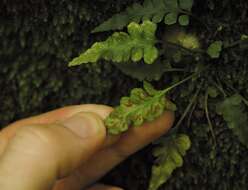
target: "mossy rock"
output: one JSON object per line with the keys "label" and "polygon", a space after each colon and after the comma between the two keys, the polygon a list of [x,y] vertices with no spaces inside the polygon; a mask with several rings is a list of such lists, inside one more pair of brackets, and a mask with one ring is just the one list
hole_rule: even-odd
{"label": "mossy rock", "polygon": [[[120,97],[128,94],[129,90],[140,85],[138,81],[121,73],[116,67],[104,61],[100,64],[88,65],[72,68],[67,68],[67,63],[75,56],[87,48],[95,41],[106,39],[106,33],[96,34],[89,34],[92,29],[113,14],[118,12],[134,2],[130,0],[125,1],[99,0],[95,2],[89,0],[85,1],[61,1],[57,0],[45,1],[24,0],[21,4],[13,0],[2,0],[0,4],[1,11],[0,16],[0,85],[1,89],[0,98],[0,123],[2,127],[15,120],[47,111],[60,107],[73,104],[90,103],[97,103],[115,105],[119,102]],[[190,135],[192,142],[192,147],[185,158],[183,167],[176,170],[168,182],[159,189],[174,190],[194,189],[235,190],[244,190],[248,185],[248,152],[219,117],[213,114],[214,130],[217,140],[217,146],[215,147],[203,114],[201,107],[197,107],[193,114],[191,127],[186,127],[182,130]],[[191,29],[202,35],[206,45],[210,43],[210,35],[216,35],[216,39],[235,41],[239,36],[248,32],[245,24],[244,9],[248,4],[247,0],[228,0],[224,1],[212,0],[206,1],[196,0],[193,9],[194,14],[201,20],[209,26],[210,32],[209,36],[199,21],[192,21]],[[144,150],[136,154],[107,175],[103,180],[120,186],[126,189],[143,190],[148,186],[152,159],[150,146]],[[247,96],[248,90],[247,50],[235,48],[223,54],[221,60],[222,64],[206,75],[206,79],[217,72],[221,79],[226,81]],[[193,93],[194,89],[189,84],[177,89],[171,96],[178,103],[178,115],[182,114],[184,109]],[[155,85],[162,87],[166,81],[173,80],[170,75],[162,77]],[[224,27],[223,31],[215,33],[220,24]],[[210,111],[214,111],[211,106]]]}

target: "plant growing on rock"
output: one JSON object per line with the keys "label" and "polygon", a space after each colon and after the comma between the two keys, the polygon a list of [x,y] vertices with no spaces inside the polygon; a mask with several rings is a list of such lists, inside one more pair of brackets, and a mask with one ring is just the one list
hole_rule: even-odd
{"label": "plant growing on rock", "polygon": [[[158,147],[154,149],[153,155],[157,158],[152,170],[152,174],[149,187],[149,190],[155,190],[168,180],[174,170],[183,165],[183,157],[190,147],[191,143],[189,136],[179,132],[179,128],[187,115],[189,117],[188,122],[189,126],[192,114],[197,103],[204,110],[207,122],[210,129],[213,141],[216,142],[216,139],[209,111],[209,99],[217,102],[217,109],[216,113],[223,116],[229,127],[244,145],[248,146],[248,121],[246,109],[247,104],[247,100],[236,91],[233,87],[229,87],[227,92],[222,86],[218,76],[214,74],[208,75],[209,73],[213,73],[212,69],[213,65],[204,63],[221,58],[223,51],[240,44],[246,43],[248,39],[243,39],[231,44],[226,44],[219,40],[214,41],[206,46],[203,50],[199,39],[196,34],[192,34],[185,31],[185,29],[174,29],[170,32],[164,32],[164,39],[158,39],[156,35],[159,25],[168,29],[168,25],[178,24],[184,27],[189,25],[189,19],[192,15],[191,10],[194,0],[145,0],[143,4],[134,4],[123,12],[117,14],[94,29],[92,33],[107,31],[124,29],[127,25],[127,32],[117,31],[104,41],[95,43],[88,49],[70,62],[68,66],[73,66],[97,62],[101,59],[112,62],[125,73],[144,82],[143,88],[136,88],[131,91],[130,96],[120,98],[120,103],[110,115],[106,118],[105,123],[109,134],[116,135],[127,131],[129,127],[139,127],[145,122],[152,121],[158,117],[166,110],[176,111],[176,105],[169,100],[167,95],[176,87],[190,81],[195,93],[178,120],[175,126],[167,136],[161,138]],[[174,78],[172,85],[162,90],[157,90],[145,80],[151,81],[160,79],[164,74],[170,72],[182,72],[183,79]],[[170,63],[174,63],[179,67],[173,67]],[[241,115],[243,119],[238,119]],[[199,101],[202,97],[203,101]]]}

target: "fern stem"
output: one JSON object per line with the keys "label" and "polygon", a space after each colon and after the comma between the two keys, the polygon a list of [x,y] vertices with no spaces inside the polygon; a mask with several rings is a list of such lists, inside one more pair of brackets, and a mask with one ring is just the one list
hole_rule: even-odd
{"label": "fern stem", "polygon": [[176,68],[171,68],[164,71],[167,72],[186,72],[187,70],[186,69]]}
{"label": "fern stem", "polygon": [[191,79],[199,73],[195,73],[178,82],[167,88],[162,91],[162,94],[166,94],[167,92],[180,85],[186,82]]}
{"label": "fern stem", "polygon": [[[194,77],[198,75],[203,71],[209,68],[209,66],[207,66],[203,68],[199,71],[194,73],[180,81],[167,88],[163,90],[162,90],[161,94],[165,95],[163,94],[165,94],[174,88],[186,82]],[[200,85],[201,87],[202,83],[202,81]]]}
{"label": "fern stem", "polygon": [[224,90],[221,84],[217,84],[216,82],[212,82],[215,86],[222,94],[224,98],[228,96],[227,95]]}
{"label": "fern stem", "polygon": [[[160,97],[165,95],[167,92],[176,87],[180,85],[194,77],[196,75],[200,73],[201,72],[196,72],[198,73],[193,73],[193,74],[189,76],[175,84],[163,90],[157,95],[152,99],[148,102],[151,102],[155,100],[156,98],[160,98]],[[142,109],[142,107],[147,107],[145,106],[149,103],[147,103],[137,106],[133,109],[126,113],[126,114],[123,116],[127,118],[128,116],[129,115],[133,113],[133,112],[137,112],[138,109]]]}
{"label": "fern stem", "polygon": [[187,127],[190,127],[191,120],[192,116],[197,104],[197,103],[196,101],[193,105],[191,110],[190,111],[187,123]]}
{"label": "fern stem", "polygon": [[208,96],[208,91],[206,90],[204,101],[205,113],[208,123],[211,133],[212,136],[214,141],[214,149],[216,146],[216,140],[215,135],[213,130],[213,126],[209,115],[208,106],[208,98],[209,94]]}
{"label": "fern stem", "polygon": [[248,100],[241,95],[240,95],[242,99],[246,106],[248,106]]}
{"label": "fern stem", "polygon": [[223,47],[223,49],[226,49],[231,48],[244,43],[247,43],[248,41],[246,40],[240,39],[242,40],[239,40],[235,41],[230,44]]}
{"label": "fern stem", "polygon": [[177,132],[178,129],[184,119],[189,112],[194,103],[196,102],[197,98],[202,86],[202,82],[200,85],[200,86],[195,93],[191,99],[189,103],[183,113],[179,120],[173,128],[171,132],[173,133]]}
{"label": "fern stem", "polygon": [[192,54],[190,55],[199,54],[197,53],[201,54],[205,54],[206,52],[204,50],[200,49],[194,49],[194,50],[186,48],[178,44],[166,41],[167,42],[162,41],[160,42],[159,40],[158,42],[163,44],[166,43],[165,45],[167,45],[178,49],[187,53]]}

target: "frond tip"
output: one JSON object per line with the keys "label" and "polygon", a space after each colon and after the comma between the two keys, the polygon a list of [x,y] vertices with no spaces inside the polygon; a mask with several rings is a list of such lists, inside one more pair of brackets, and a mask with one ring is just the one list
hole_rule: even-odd
{"label": "frond tip", "polygon": [[191,144],[191,142],[188,136],[184,134],[177,134],[179,135],[167,137],[162,139],[160,143],[161,143],[159,147],[155,148],[153,154],[157,159],[156,160],[157,163],[153,165],[152,170],[152,176],[150,180],[149,189],[150,190],[156,190],[163,184],[168,180],[172,173],[175,169],[182,166],[183,162],[183,157],[186,153],[186,151],[190,148]]}
{"label": "frond tip", "polygon": [[92,47],[78,57],[74,58],[69,64],[69,66],[74,66],[86,63],[92,62],[92,63],[96,62],[101,59],[114,61],[115,62],[126,62],[130,60],[130,59],[135,62],[140,61],[143,57],[146,64],[151,64],[155,61],[158,56],[158,51],[155,45],[156,41],[155,34],[157,27],[153,22],[148,21],[144,21],[141,25],[133,22],[128,25],[128,33],[122,32],[116,32],[105,41],[101,42],[97,42],[92,45]]}
{"label": "frond tip", "polygon": [[109,134],[116,135],[127,131],[130,126],[136,127],[141,126],[144,122],[148,121],[152,121],[161,115],[165,110],[175,111],[177,106],[165,98],[166,90],[160,91],[162,90],[155,90],[151,84],[144,82],[144,88],[134,88],[131,92],[130,97],[122,97],[120,104],[105,120],[105,125]]}

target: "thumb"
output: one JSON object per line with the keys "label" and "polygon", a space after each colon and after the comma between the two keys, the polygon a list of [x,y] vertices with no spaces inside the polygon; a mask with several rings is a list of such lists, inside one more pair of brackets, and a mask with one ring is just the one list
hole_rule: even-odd
{"label": "thumb", "polygon": [[100,117],[93,113],[81,112],[58,124],[40,125],[35,125],[23,127],[18,130],[16,134],[6,147],[5,151],[0,159],[0,189],[11,190],[9,189],[22,190],[32,189],[39,190],[51,189],[56,180],[68,175],[83,162],[90,158],[97,150],[101,148],[106,136],[106,133],[104,125]]}

